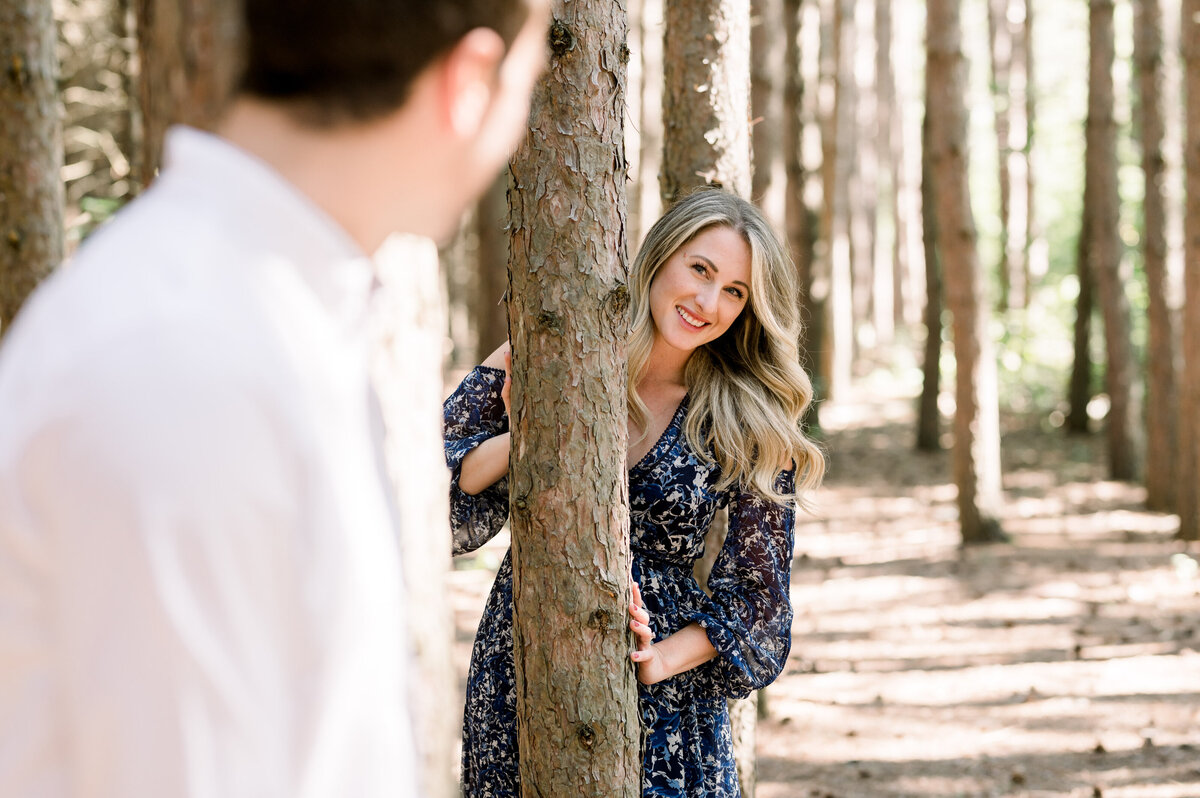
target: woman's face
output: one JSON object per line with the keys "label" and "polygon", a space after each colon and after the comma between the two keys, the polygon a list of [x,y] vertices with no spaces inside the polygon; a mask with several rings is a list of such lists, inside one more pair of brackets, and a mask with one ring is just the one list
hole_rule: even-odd
{"label": "woman's face", "polygon": [[751,275],[751,253],[749,245],[739,233],[726,225],[704,229],[674,252],[658,271],[652,281],[649,294],[651,315],[654,322],[657,342],[687,353],[723,335],[743,311],[749,299]]}

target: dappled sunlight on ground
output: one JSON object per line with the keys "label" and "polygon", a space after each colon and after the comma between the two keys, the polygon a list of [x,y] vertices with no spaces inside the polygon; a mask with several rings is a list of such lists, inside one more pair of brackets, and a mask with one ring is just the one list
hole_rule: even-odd
{"label": "dappled sunlight on ground", "polygon": [[831,464],[829,480],[815,498],[816,512],[798,525],[792,597],[796,610],[792,656],[784,676],[769,689],[770,718],[759,728],[759,798],[803,796],[1200,796],[1200,551],[1173,540],[1177,518],[1142,510],[1142,488],[1105,480],[1102,437],[1067,438],[1060,432],[1045,433],[1037,419],[1005,419],[1005,528],[1015,539],[1008,545],[960,548],[949,452],[923,454],[912,451],[912,402],[877,397],[824,412]]}

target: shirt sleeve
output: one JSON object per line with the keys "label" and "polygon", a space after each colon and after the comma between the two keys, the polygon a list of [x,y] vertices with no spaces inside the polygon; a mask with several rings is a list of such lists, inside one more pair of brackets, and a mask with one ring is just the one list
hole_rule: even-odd
{"label": "shirt sleeve", "polygon": [[453,553],[457,555],[475,550],[492,538],[502,529],[508,517],[508,480],[507,475],[474,496],[466,493],[459,487],[462,459],[484,441],[508,431],[508,420],[501,395],[504,379],[504,370],[479,365],[468,374],[443,404],[443,428],[446,462],[451,471],[450,504],[450,519],[453,538]]}
{"label": "shirt sleeve", "polygon": [[[698,668],[696,688],[711,695],[740,698],[773,682],[782,671],[790,652],[793,612],[789,597],[790,571],[794,545],[795,503],[782,504],[736,488],[731,497],[728,534],[708,581],[713,596],[691,621],[701,624],[719,656]],[[785,495],[794,491],[795,470],[781,472],[774,487]]]}

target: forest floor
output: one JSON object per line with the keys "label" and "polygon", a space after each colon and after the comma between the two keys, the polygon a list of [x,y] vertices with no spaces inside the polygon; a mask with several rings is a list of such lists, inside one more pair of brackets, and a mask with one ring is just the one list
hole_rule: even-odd
{"label": "forest floor", "polygon": [[[959,544],[949,452],[914,453],[912,398],[872,395],[822,410],[831,470],[815,498],[814,514],[798,522],[791,597],[796,610],[792,654],[784,673],[767,692],[768,717],[758,725],[758,798],[854,798],[872,796],[1012,796],[1079,798],[1200,798],[1200,548],[1173,540],[1177,518],[1145,511],[1143,489],[1106,480],[1104,436],[1068,437],[1036,417],[1006,417],[1003,426],[1006,501],[1003,524],[1014,542],[963,549]],[[457,661],[463,685],[471,639],[507,539],[503,536],[471,557],[460,558],[451,580],[457,627]]]}

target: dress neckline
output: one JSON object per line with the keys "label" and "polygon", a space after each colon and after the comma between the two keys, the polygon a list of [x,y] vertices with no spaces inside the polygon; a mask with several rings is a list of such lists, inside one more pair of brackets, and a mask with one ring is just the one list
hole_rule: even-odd
{"label": "dress neckline", "polygon": [[641,459],[627,469],[628,473],[647,468],[661,458],[663,452],[673,444],[678,435],[680,427],[690,399],[690,394],[685,393],[676,408],[669,423],[655,442]]}

